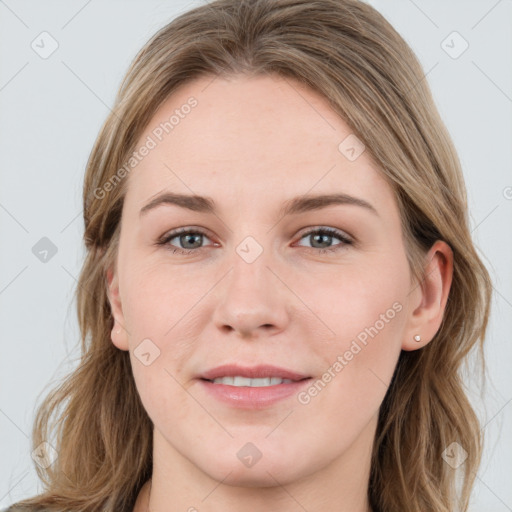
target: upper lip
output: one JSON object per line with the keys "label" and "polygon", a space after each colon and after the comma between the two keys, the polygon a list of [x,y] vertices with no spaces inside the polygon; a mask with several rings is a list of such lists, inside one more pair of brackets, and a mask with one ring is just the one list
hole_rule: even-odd
{"label": "upper lip", "polygon": [[275,377],[297,381],[308,378],[308,376],[283,368],[270,365],[245,366],[241,366],[237,364],[226,364],[208,370],[202,373],[199,378],[210,380],[221,377],[228,376],[240,376],[250,378],[260,378]]}

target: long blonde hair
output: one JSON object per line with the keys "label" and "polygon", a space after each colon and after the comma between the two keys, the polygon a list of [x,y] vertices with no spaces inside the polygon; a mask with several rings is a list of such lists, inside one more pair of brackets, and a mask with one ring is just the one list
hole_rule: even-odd
{"label": "long blonde hair", "polygon": [[[136,56],[121,85],[111,114],[107,117],[88,159],[83,192],[86,255],[76,293],[82,352],[79,366],[54,388],[38,408],[32,434],[33,449],[47,441],[57,449],[57,459],[47,468],[35,465],[45,492],[17,504],[69,512],[131,511],[139,491],[152,472],[152,424],[140,400],[133,377],[128,352],[118,350],[109,339],[113,321],[106,291],[106,271],[113,263],[117,250],[126,179],[108,187],[104,186],[125,164],[153,114],[177,87],[200,76],[259,75],[266,73],[296,79],[324,96],[365,145],[396,193],[411,270],[418,281],[422,278],[424,255],[437,239],[445,240],[454,252],[454,275],[443,322],[432,342],[420,350],[402,353],[381,410],[374,446],[368,496],[374,512],[466,511],[482,448],[479,422],[465,394],[460,369],[473,347],[483,360],[482,346],[488,322],[491,293],[491,280],[475,249],[470,235],[465,187],[458,157],[435,105],[418,61],[405,41],[375,9],[358,0],[218,0],[186,12],[158,31]],[[453,442],[459,443],[469,455],[457,472],[442,460],[442,451]]]}

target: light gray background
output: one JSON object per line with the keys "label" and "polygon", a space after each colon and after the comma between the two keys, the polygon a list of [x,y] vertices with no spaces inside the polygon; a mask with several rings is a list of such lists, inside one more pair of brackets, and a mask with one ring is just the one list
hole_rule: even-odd
{"label": "light gray background", "polygon": [[[0,385],[0,508],[40,491],[30,451],[30,437],[34,408],[53,382],[73,367],[79,354],[78,333],[73,295],[82,260],[81,186],[86,160],[126,69],[140,47],[160,27],[201,1],[43,1],[0,0],[0,215],[1,237],[0,266],[0,322],[1,328]],[[488,441],[473,497],[472,511],[499,512],[512,511],[512,371],[512,347],[510,335],[512,328],[512,1],[375,0],[370,3],[383,13],[414,49],[422,63],[436,101],[459,152],[467,183],[474,239],[491,272],[494,283],[494,302],[486,349],[490,381],[482,397],[472,376],[466,377]],[[49,32],[60,46],[51,56],[44,60],[30,46],[43,30]],[[48,237],[59,251],[44,264],[32,253],[32,248],[42,237]],[[452,54],[462,48],[463,41],[452,34],[456,30],[470,46],[458,59],[448,55],[441,44],[452,46]]]}

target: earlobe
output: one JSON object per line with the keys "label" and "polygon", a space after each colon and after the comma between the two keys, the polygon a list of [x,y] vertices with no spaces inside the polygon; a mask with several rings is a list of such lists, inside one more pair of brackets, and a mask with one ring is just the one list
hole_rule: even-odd
{"label": "earlobe", "polygon": [[107,287],[107,296],[109,301],[114,322],[114,324],[111,330],[111,339],[114,345],[121,350],[129,350],[128,338],[128,334],[125,327],[125,323],[119,291],[118,274],[111,268],[109,268],[106,273]]}
{"label": "earlobe", "polygon": [[437,241],[431,248],[426,257],[426,263],[422,280],[411,293],[415,302],[409,318],[402,345],[402,349],[406,351],[416,350],[428,344],[434,337],[441,325],[453,277],[453,251],[445,241]]}

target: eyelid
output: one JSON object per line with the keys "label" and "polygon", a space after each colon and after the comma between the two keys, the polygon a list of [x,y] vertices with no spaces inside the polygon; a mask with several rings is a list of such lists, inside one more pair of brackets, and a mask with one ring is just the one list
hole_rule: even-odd
{"label": "eyelid", "polygon": [[299,240],[306,236],[318,232],[323,232],[328,234],[331,236],[340,238],[352,243],[356,242],[354,238],[346,232],[338,228],[322,225],[318,225],[305,228],[298,234]]}
{"label": "eyelid", "polygon": [[[213,238],[210,234],[209,231],[204,228],[193,226],[188,226],[186,227],[182,227],[170,230],[165,233],[157,240],[157,244],[166,245],[171,240],[179,235],[192,233],[193,234],[200,234],[207,238],[211,240]],[[196,251],[199,249],[191,249]],[[180,250],[186,250],[185,248]]]}
{"label": "eyelid", "polygon": [[[355,245],[355,238],[340,229],[322,225],[308,227],[303,229],[298,236],[298,242],[306,237],[316,233],[326,234],[331,237],[340,239],[341,243],[323,248],[317,248],[298,245],[319,254],[338,251],[349,245]],[[213,237],[209,236],[209,231],[204,228],[193,226],[187,226],[174,229],[167,232],[159,238],[156,244],[160,246],[168,246],[173,253],[180,253],[185,255],[189,255],[195,252],[198,252],[207,247],[201,247],[193,249],[186,249],[174,246],[170,244],[170,240],[174,239],[182,234],[199,234],[211,240]],[[220,245],[214,242],[213,246]]]}

